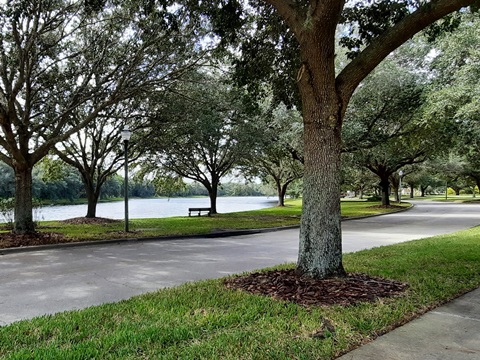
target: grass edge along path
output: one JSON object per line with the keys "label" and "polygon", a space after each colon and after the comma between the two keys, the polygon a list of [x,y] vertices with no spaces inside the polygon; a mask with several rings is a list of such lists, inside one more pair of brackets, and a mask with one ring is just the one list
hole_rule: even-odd
{"label": "grass edge along path", "polygon": [[[124,222],[120,221],[114,223],[100,224],[75,224],[71,225],[60,221],[53,221],[41,222],[39,230],[43,232],[55,232],[66,236],[61,242],[72,242],[127,238],[144,238],[166,236],[201,235],[230,230],[261,229],[299,225],[302,207],[301,200],[294,200],[288,202],[286,207],[275,207],[257,210],[222,214],[212,216],[172,217],[153,219],[130,219],[130,226],[131,232],[127,233],[123,232]],[[399,211],[397,207],[385,208],[379,207],[380,202],[350,201],[341,201],[343,218],[374,215]],[[410,203],[401,203],[402,207],[411,207]]]}
{"label": "grass edge along path", "polygon": [[[374,302],[345,307],[333,306],[308,308],[266,297],[225,289],[221,279],[197,282],[138,296],[126,301],[19,322],[0,328],[0,359],[84,359],[88,358],[107,359],[179,359],[332,359],[422,314],[431,309],[475,288],[480,285],[480,227],[456,233],[371,249],[344,255],[344,262],[348,272],[358,272],[406,282],[410,285],[406,293],[396,299],[378,299]],[[334,329],[323,340],[313,336],[327,319]],[[287,268],[294,265],[283,265],[276,268]]]}

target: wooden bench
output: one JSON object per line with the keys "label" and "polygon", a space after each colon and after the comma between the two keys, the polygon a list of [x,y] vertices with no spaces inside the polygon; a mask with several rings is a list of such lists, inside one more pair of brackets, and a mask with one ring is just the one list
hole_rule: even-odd
{"label": "wooden bench", "polygon": [[207,215],[210,216],[211,214],[211,208],[190,208],[188,209],[189,213],[189,217],[190,217],[192,212],[198,212],[198,216],[200,216],[202,212],[207,212]]}

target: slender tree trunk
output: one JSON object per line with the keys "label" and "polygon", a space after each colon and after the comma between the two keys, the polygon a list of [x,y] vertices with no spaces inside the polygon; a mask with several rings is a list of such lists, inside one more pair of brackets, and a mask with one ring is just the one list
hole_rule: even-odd
{"label": "slender tree trunk", "polygon": [[32,167],[22,164],[22,165],[14,167],[15,177],[15,223],[14,232],[20,234],[31,233],[35,232],[35,225],[33,219],[32,189]]}
{"label": "slender tree trunk", "polygon": [[282,187],[281,196],[282,194],[282,202],[283,206],[285,206],[284,201],[285,203],[286,193],[287,189],[289,184],[290,184],[290,182],[286,182]]}
{"label": "slender tree trunk", "polygon": [[413,199],[414,197],[414,186],[412,183],[410,186],[410,199]]}
{"label": "slender tree trunk", "polygon": [[277,186],[278,201],[277,206],[282,207],[286,206],[285,205],[285,198],[288,185],[292,182],[288,180],[282,186],[281,181],[281,180],[277,178],[275,178],[276,188]]}
{"label": "slender tree trunk", "polygon": [[207,187],[208,192],[209,194],[210,202],[211,214],[217,214],[217,204],[218,186],[218,182],[212,181],[212,182],[211,186]]}
{"label": "slender tree trunk", "polygon": [[399,193],[400,189],[399,189],[398,185],[396,186],[392,186],[393,188],[394,196],[394,200],[395,202],[399,202],[400,200]]}
{"label": "slender tree trunk", "polygon": [[358,195],[359,199],[363,199],[363,189],[360,189],[359,192],[359,197]]}
{"label": "slender tree trunk", "polygon": [[380,186],[381,189],[382,205],[387,206],[391,205],[390,204],[389,192],[390,188],[390,184],[388,178],[388,177],[385,179],[381,179]]}
{"label": "slender tree trunk", "polygon": [[286,186],[284,190],[284,188],[281,184],[280,179],[275,178],[275,181],[277,189],[278,199],[277,206],[282,207],[284,207],[284,199],[286,188]]}

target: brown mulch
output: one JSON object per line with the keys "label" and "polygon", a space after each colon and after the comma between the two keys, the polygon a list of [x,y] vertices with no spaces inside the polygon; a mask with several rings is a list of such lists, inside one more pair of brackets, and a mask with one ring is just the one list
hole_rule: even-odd
{"label": "brown mulch", "polygon": [[[56,244],[69,242],[73,241],[65,237],[63,234],[54,232],[39,232],[28,234],[16,234],[10,231],[8,232],[0,233],[0,249],[29,246],[42,245]],[[97,224],[99,225],[120,222],[119,220],[98,217],[94,218],[77,217],[79,218],[73,218],[62,221],[63,223],[70,224]],[[11,230],[5,226],[1,230]],[[49,227],[41,227],[45,229]]]}
{"label": "brown mulch", "polygon": [[243,290],[247,292],[269,296],[275,299],[293,302],[305,306],[338,305],[345,306],[352,305],[362,302],[373,302],[380,298],[397,297],[407,289],[408,284],[397,281],[384,279],[363,274],[353,273],[349,274],[344,278],[331,278],[319,280],[299,275],[294,268],[290,270],[279,270],[254,273],[244,276],[229,278],[224,281],[227,288]]}
{"label": "brown mulch", "polygon": [[120,220],[116,220],[112,219],[99,217],[92,218],[80,217],[76,217],[78,218],[73,218],[64,220],[61,222],[68,224],[107,224],[120,222]]}
{"label": "brown mulch", "polygon": [[40,232],[28,234],[15,234],[11,232],[5,233],[0,233],[0,249],[18,247],[39,245],[54,244],[62,243],[66,242],[66,238],[63,234],[52,232]]}

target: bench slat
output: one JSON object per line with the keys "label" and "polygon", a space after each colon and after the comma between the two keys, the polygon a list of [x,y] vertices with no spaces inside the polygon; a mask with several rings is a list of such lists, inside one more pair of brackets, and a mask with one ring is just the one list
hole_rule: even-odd
{"label": "bench slat", "polygon": [[201,214],[201,212],[208,212],[207,215],[210,216],[211,214],[211,208],[190,208],[188,209],[189,213],[189,217],[190,217],[192,212],[198,212],[198,216],[202,215]]}

